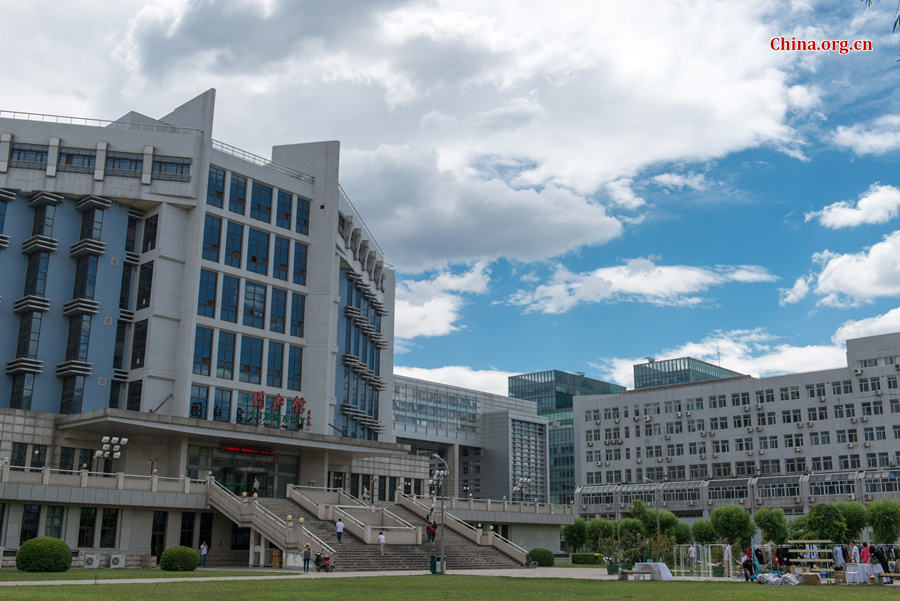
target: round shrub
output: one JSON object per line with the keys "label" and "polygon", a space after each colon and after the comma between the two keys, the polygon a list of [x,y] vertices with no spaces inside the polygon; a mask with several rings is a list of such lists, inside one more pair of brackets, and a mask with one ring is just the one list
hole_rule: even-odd
{"label": "round shrub", "polygon": [[70,568],[72,560],[72,552],[66,543],[61,539],[50,537],[38,537],[29,540],[22,544],[18,550],[15,560],[17,569],[28,572],[63,572]]}
{"label": "round shrub", "polygon": [[545,548],[533,548],[528,553],[526,557],[528,561],[535,561],[540,567],[551,567],[555,565],[555,560],[553,552]]}
{"label": "round shrub", "polygon": [[160,560],[160,568],[167,571],[193,571],[200,565],[200,556],[198,552],[191,548],[183,546],[176,546],[166,549],[162,554]]}

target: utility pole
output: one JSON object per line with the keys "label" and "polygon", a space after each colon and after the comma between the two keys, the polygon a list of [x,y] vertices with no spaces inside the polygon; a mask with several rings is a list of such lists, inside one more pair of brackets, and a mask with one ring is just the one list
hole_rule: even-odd
{"label": "utility pole", "polygon": [[440,573],[445,575],[446,571],[445,540],[445,505],[446,491],[444,482],[450,473],[449,466],[445,460],[436,453],[433,453],[431,457],[441,462],[444,466],[444,470],[436,470],[432,482],[440,487],[441,497],[440,551],[441,557],[441,564]]}

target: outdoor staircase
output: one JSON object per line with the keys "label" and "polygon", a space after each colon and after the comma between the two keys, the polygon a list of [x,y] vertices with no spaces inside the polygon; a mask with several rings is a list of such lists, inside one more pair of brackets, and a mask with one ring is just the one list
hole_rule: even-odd
{"label": "outdoor staircase", "polygon": [[[342,545],[337,543],[334,522],[319,519],[296,503],[288,499],[260,498],[256,502],[285,521],[288,514],[292,515],[293,519],[304,518],[303,526],[336,550],[332,559],[336,569],[342,571],[415,570],[428,570],[430,566],[430,555],[440,555],[440,541],[441,529],[435,544],[409,545],[391,545],[389,538],[382,558],[378,544],[365,544],[360,539],[345,531]],[[447,529],[444,534],[448,570],[459,569],[481,569],[519,567],[519,563],[490,546],[479,546],[460,535]],[[415,514],[397,505],[391,505],[388,510],[415,525],[424,525],[423,520]],[[313,554],[319,549],[313,548]]]}

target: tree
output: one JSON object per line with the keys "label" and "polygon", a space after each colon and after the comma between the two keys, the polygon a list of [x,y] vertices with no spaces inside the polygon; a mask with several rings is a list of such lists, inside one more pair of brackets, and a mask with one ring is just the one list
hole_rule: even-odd
{"label": "tree", "polygon": [[587,540],[587,529],[585,520],[582,518],[575,518],[574,523],[563,527],[562,532],[562,536],[566,546],[576,552],[584,545]]}
{"label": "tree", "polygon": [[807,515],[800,515],[791,520],[788,525],[789,537],[794,540],[800,540],[813,538],[807,534]]}
{"label": "tree", "polygon": [[704,544],[710,544],[716,542],[716,536],[712,524],[709,520],[700,519],[694,522],[691,529],[693,538],[697,543]]}
{"label": "tree", "polygon": [[847,530],[846,523],[842,514],[834,504],[821,504],[812,508],[807,515],[807,525],[804,533],[812,536],[816,539],[825,540],[829,540],[835,542],[846,542],[845,536]]}
{"label": "tree", "polygon": [[895,543],[900,535],[900,502],[891,499],[883,498],[869,504],[865,511],[865,519],[872,528],[872,538],[874,543],[883,544]]}
{"label": "tree", "polygon": [[632,563],[640,560],[646,547],[646,542],[643,530],[642,524],[639,519],[629,518],[625,518],[618,521],[618,532],[620,548],[625,550],[624,559],[626,563]]}
{"label": "tree", "polygon": [[601,540],[615,537],[615,526],[613,522],[605,519],[596,518],[587,522],[587,544],[596,551],[601,551]]}
{"label": "tree", "polygon": [[671,530],[671,536],[673,536],[676,544],[686,544],[691,542],[691,527],[685,522],[678,521],[675,526]]}
{"label": "tree", "polygon": [[787,540],[788,532],[788,525],[787,520],[782,509],[778,508],[762,508],[757,510],[754,519],[761,532],[763,540],[773,541],[777,544],[782,544]]}
{"label": "tree", "polygon": [[[900,25],[900,2],[898,2],[898,7],[897,14],[893,23],[892,32],[896,32],[896,31]],[[871,8],[872,0],[862,0],[865,4],[867,8]]]}
{"label": "tree", "polygon": [[717,508],[712,511],[710,518],[716,536],[731,544],[737,544],[742,546],[751,542],[756,529],[753,519],[743,507],[736,505],[725,505]]}
{"label": "tree", "polygon": [[866,525],[865,508],[858,502],[838,502],[833,504],[836,509],[841,513],[845,523],[845,530],[844,535],[840,542],[858,539]]}

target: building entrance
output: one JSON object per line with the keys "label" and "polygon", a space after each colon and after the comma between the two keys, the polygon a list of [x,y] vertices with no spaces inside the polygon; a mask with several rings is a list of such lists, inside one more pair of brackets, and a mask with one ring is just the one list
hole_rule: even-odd
{"label": "building entrance", "polygon": [[268,473],[261,471],[256,467],[247,466],[245,467],[224,467],[219,470],[220,474],[214,473],[214,477],[225,485],[226,488],[239,495],[245,491],[250,497],[256,491],[260,497],[265,497],[274,496],[274,491],[271,490]]}

